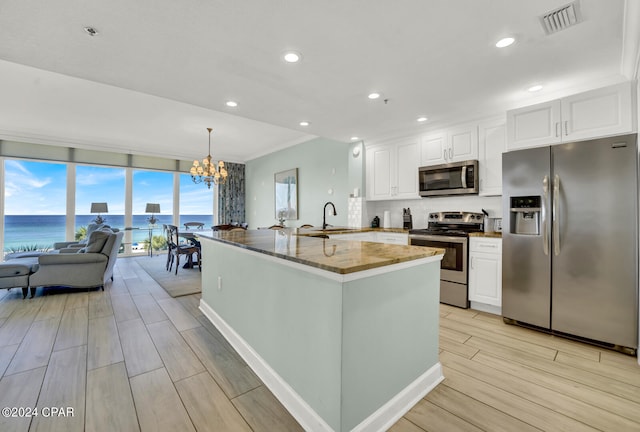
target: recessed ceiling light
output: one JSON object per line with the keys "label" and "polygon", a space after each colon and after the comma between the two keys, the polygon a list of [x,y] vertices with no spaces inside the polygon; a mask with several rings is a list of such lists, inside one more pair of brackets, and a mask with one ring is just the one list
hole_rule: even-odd
{"label": "recessed ceiling light", "polygon": [[99,33],[95,28],[87,26],[83,28],[84,31],[91,36],[95,36],[99,34]]}
{"label": "recessed ceiling light", "polygon": [[381,94],[373,92],[375,93],[370,93],[368,96],[369,99],[377,99],[381,96],[379,95]]}
{"label": "recessed ceiling light", "polygon": [[294,51],[290,51],[285,53],[283,57],[286,62],[291,63],[295,63],[300,61],[302,57],[300,53]]}
{"label": "recessed ceiling light", "polygon": [[507,38],[500,39],[495,45],[496,47],[501,48],[507,47],[514,43],[515,41],[515,39],[511,37],[505,37]]}
{"label": "recessed ceiling light", "polygon": [[349,139],[352,141],[356,141],[360,139],[358,136],[353,136]]}
{"label": "recessed ceiling light", "polygon": [[305,127],[310,125],[311,124],[307,121],[302,121],[298,124],[301,126]]}
{"label": "recessed ceiling light", "polygon": [[534,85],[528,88],[529,93],[530,92],[535,92],[539,91],[544,87],[541,85]]}
{"label": "recessed ceiling light", "polygon": [[429,119],[427,117],[423,116],[419,117],[417,119],[418,122],[425,122]]}
{"label": "recessed ceiling light", "polygon": [[226,104],[226,106],[231,107],[237,107],[238,105],[238,103],[234,101],[227,101]]}

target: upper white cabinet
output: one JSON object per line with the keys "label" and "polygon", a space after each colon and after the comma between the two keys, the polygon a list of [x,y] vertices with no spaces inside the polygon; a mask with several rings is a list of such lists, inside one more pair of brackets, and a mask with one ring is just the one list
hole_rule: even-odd
{"label": "upper white cabinet", "polygon": [[478,131],[477,124],[474,123],[450,129],[447,133],[448,146],[449,146],[447,162],[455,162],[469,160],[473,160],[478,158]]}
{"label": "upper white cabinet", "polygon": [[423,136],[421,140],[420,155],[420,166],[436,165],[446,163],[445,155],[447,155],[448,149],[446,132],[442,131]]}
{"label": "upper white cabinet", "polygon": [[418,170],[420,158],[420,152],[418,138],[401,141],[395,143],[367,148],[366,156],[367,164],[366,174],[367,192],[367,200],[405,199],[419,198],[418,185]]}
{"label": "upper white cabinet", "polygon": [[636,127],[634,119],[634,89],[631,82],[623,83],[570,96],[561,99],[513,110],[507,111],[507,149],[512,150],[560,143],[634,132]]}
{"label": "upper white cabinet", "polygon": [[428,134],[422,137],[420,149],[420,166],[428,166],[461,161],[478,159],[478,131],[476,123],[456,127],[443,131]]}
{"label": "upper white cabinet", "polygon": [[503,118],[490,121],[481,122],[478,127],[479,141],[478,145],[479,185],[479,195],[484,196],[502,195],[502,153],[506,151],[506,120]]}

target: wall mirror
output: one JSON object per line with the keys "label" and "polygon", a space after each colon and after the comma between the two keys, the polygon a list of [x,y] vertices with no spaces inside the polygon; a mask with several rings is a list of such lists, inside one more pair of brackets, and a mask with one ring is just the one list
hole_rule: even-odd
{"label": "wall mirror", "polygon": [[294,220],[298,219],[297,199],[298,186],[297,174],[297,168],[280,172],[275,174],[275,215],[278,220]]}

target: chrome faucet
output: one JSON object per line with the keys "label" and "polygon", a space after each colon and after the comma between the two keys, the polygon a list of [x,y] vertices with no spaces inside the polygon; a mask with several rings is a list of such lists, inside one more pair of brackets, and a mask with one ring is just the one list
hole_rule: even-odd
{"label": "chrome faucet", "polygon": [[326,209],[328,205],[332,205],[331,206],[333,209],[333,215],[336,216],[337,214],[334,204],[332,202],[328,202],[324,205],[323,214],[323,223],[322,227],[323,231],[328,225],[326,222]]}

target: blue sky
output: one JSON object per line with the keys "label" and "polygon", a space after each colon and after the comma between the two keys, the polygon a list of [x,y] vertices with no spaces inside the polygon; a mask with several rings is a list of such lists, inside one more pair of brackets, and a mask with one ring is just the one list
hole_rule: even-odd
{"label": "blue sky", "polygon": [[[17,160],[5,160],[5,215],[61,215],[66,213],[66,164]],[[110,214],[124,214],[125,182],[125,168],[117,168],[77,165],[76,170],[76,215],[90,214],[91,202],[107,202]],[[173,205],[173,173],[136,170],[133,175],[133,214],[145,214],[146,203],[160,203],[161,214],[171,214]],[[194,184],[189,175],[183,174],[180,178],[180,214],[211,214],[213,205],[213,192],[203,184]]]}

